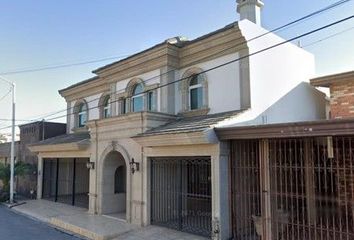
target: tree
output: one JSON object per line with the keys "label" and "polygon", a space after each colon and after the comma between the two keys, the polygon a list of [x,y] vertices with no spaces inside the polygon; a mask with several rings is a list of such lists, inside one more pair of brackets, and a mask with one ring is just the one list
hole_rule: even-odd
{"label": "tree", "polygon": [[[10,164],[8,164],[0,163],[0,179],[2,182],[3,187],[0,189],[0,193],[2,190],[3,194],[3,198],[7,198],[9,193],[10,183]],[[17,176],[23,176],[28,174],[32,172],[32,165],[26,163],[20,162],[16,162],[14,168],[14,175]],[[5,199],[1,199],[2,197],[0,196],[0,200],[4,200]]]}

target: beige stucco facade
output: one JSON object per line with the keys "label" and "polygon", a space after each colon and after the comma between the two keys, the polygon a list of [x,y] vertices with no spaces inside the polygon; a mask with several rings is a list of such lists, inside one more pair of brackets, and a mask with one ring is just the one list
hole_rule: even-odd
{"label": "beige stucco facade", "polygon": [[[149,225],[151,221],[151,162],[154,157],[210,157],[211,211],[211,235],[213,239],[227,239],[231,238],[229,211],[229,147],[227,142],[219,141],[213,130],[214,125],[182,131],[177,130],[168,133],[144,134],[149,130],[187,117],[196,116],[205,117],[215,114],[231,112],[241,112],[248,114],[243,122],[260,118],[265,119],[280,115],[281,121],[291,121],[291,117],[277,113],[284,105],[276,108],[276,114],[269,114],[264,118],[265,110],[281,101],[282,97],[301,82],[307,80],[312,68],[312,56],[303,50],[290,44],[284,46],[274,54],[267,55],[268,60],[263,56],[246,57],[250,52],[250,43],[245,39],[251,39],[255,34],[265,34],[265,30],[246,20],[230,25],[192,41],[184,42],[177,38],[170,39],[147,50],[120,61],[95,70],[96,77],[59,91],[68,104],[67,134],[89,131],[90,141],[32,146],[31,150],[39,154],[38,198],[41,198],[43,159],[50,158],[64,158],[81,157],[88,158],[92,165],[89,175],[89,202],[88,211],[92,214],[102,214],[123,213],[127,222],[143,226]],[[142,83],[146,92],[152,91],[156,95],[154,111],[147,109],[147,93],[143,97],[143,111],[137,112],[132,111],[132,90],[136,83]],[[192,110],[190,106],[190,78],[194,73],[202,76],[201,84],[203,98],[200,109]],[[284,55],[294,60],[284,67],[294,70],[294,74],[271,70],[267,67],[271,61],[282,62]],[[114,170],[122,166],[126,168],[126,173],[124,177],[125,191],[115,193]],[[265,42],[258,40],[254,41],[253,52],[259,51],[264,46],[279,43],[280,38],[270,32]],[[79,103],[86,103],[88,120],[85,127],[78,127],[78,118],[76,108]],[[102,108],[102,98],[110,96],[110,117],[103,119]],[[270,87],[274,89],[274,85],[281,86],[282,91],[269,94],[264,90]],[[140,165],[133,174],[131,170],[132,160]],[[299,115],[295,110],[293,115]],[[314,96],[313,92],[306,93]],[[311,118],[307,115],[302,118]],[[295,98],[300,96],[297,92]]]}

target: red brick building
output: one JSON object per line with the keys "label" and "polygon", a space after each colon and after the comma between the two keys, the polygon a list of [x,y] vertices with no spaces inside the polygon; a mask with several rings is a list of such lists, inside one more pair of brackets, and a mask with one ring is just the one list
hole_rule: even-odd
{"label": "red brick building", "polygon": [[312,79],[311,84],[316,87],[324,87],[329,88],[330,94],[330,119],[337,119],[350,118],[354,117],[354,71],[349,71],[351,72],[346,72],[338,74],[330,75]]}

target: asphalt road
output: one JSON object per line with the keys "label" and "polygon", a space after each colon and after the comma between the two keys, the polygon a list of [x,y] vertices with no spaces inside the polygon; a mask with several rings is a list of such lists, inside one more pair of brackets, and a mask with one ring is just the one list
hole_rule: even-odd
{"label": "asphalt road", "polygon": [[5,207],[0,205],[0,240],[82,240],[79,238],[53,228],[46,224],[15,213]]}

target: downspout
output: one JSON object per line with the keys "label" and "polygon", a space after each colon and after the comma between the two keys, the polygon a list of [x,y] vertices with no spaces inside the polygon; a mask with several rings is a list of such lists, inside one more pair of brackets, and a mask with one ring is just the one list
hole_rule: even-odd
{"label": "downspout", "polygon": [[98,195],[97,191],[98,187],[97,188],[98,180],[98,176],[97,178],[98,172],[97,174],[98,158],[98,133],[97,126],[98,128],[97,121],[98,120],[94,120],[96,133],[95,142],[95,150],[96,154],[95,158],[95,199],[94,210],[94,214],[97,214],[98,212],[97,207]]}

